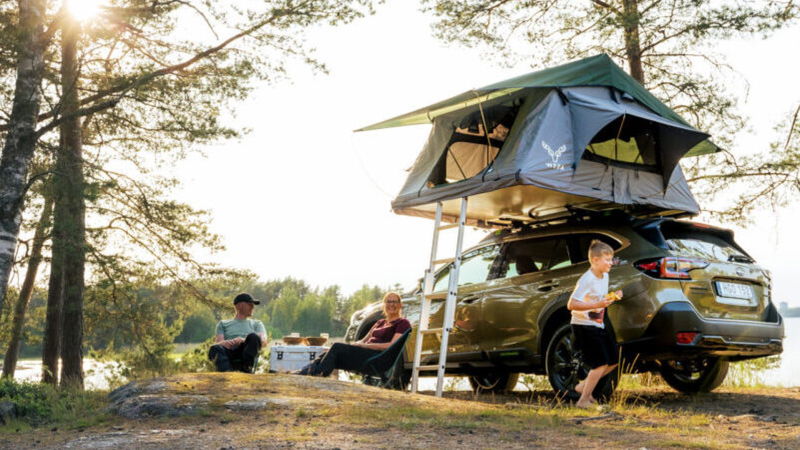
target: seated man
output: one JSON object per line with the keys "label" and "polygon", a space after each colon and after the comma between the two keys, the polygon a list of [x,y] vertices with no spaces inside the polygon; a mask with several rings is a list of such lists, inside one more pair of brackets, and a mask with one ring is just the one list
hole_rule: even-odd
{"label": "seated man", "polygon": [[254,306],[261,303],[246,293],[241,293],[235,297],[233,302],[236,313],[235,318],[228,320],[221,320],[216,327],[215,345],[211,346],[208,355],[209,359],[214,362],[218,371],[223,372],[238,370],[249,373],[253,371],[253,366],[262,346],[266,345],[266,336],[264,324],[259,320],[249,318],[252,314]]}

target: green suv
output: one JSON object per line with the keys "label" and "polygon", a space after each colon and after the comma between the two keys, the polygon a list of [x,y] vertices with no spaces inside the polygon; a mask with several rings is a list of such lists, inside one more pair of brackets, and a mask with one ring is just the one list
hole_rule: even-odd
{"label": "green suv", "polygon": [[[579,277],[588,269],[587,252],[590,241],[600,239],[615,248],[615,264],[610,273],[610,290],[622,289],[625,298],[609,307],[605,324],[620,345],[620,355],[626,372],[659,372],[668,384],[680,392],[707,392],[722,384],[730,362],[782,353],[783,321],[770,299],[770,272],[759,266],[734,240],[730,231],[698,223],[667,218],[638,219],[619,212],[601,214],[574,214],[566,218],[494,232],[463,254],[454,327],[450,335],[447,362],[447,374],[467,375],[475,390],[502,391],[513,389],[520,372],[547,375],[554,390],[562,396],[575,396],[574,387],[588,372],[573,344],[567,300]],[[353,315],[346,340],[360,339],[381,315],[380,304],[370,305]],[[419,323],[420,289],[404,298],[404,315],[414,324]],[[439,339],[428,336],[423,345],[423,364],[437,364]],[[615,371],[599,383],[594,395],[607,397],[613,391],[617,375]],[[446,265],[436,272],[435,293],[447,289],[451,267]],[[430,327],[441,327],[444,301],[433,301]],[[406,349],[406,370],[410,372],[415,335],[411,334]]]}

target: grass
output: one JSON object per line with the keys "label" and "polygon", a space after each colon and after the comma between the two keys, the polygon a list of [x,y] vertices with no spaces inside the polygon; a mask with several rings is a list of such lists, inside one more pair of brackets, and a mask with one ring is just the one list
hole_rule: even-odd
{"label": "grass", "polygon": [[750,387],[766,387],[766,383],[764,377],[767,370],[779,367],[781,360],[781,355],[775,355],[764,358],[760,358],[731,363],[729,367],[729,371],[722,386],[735,388]]}
{"label": "grass", "polygon": [[[419,433],[436,436],[480,436],[484,445],[497,446],[518,442],[519,436],[558,439],[563,436],[576,442],[601,442],[610,447],[640,446],[666,448],[732,448],[745,442],[734,437],[738,432],[727,432],[733,423],[725,422],[725,433],[716,423],[718,414],[702,407],[714,394],[691,397],[677,407],[674,402],[665,406],[661,402],[672,397],[654,393],[672,393],[657,374],[623,374],[618,388],[609,403],[610,411],[617,414],[612,419],[576,425],[576,419],[599,415],[597,411],[582,410],[546,393],[551,389],[545,376],[521,375],[520,382],[530,393],[515,396],[469,395],[450,391],[458,389],[459,378],[450,379],[444,389],[452,396],[475,401],[468,401],[401,394],[374,389],[368,398],[358,389],[352,393],[308,388],[277,376],[267,375],[227,374],[224,378],[211,375],[178,376],[171,390],[178,394],[194,394],[215,393],[208,410],[204,410],[194,419],[209,423],[237,424],[243,421],[239,414],[224,410],[224,404],[229,400],[263,396],[336,400],[334,406],[312,402],[287,408],[276,406],[261,414],[262,426],[246,439],[255,444],[272,441],[319,443],[330,429],[339,430],[344,436],[355,435],[359,445],[385,443],[388,434],[399,438]],[[0,428],[0,435],[20,435],[37,429],[82,430],[120,420],[104,412],[107,401],[104,391],[61,391],[45,385],[9,382],[0,381],[0,401],[11,400],[20,405],[20,416]],[[762,387],[761,374],[779,363],[777,358],[764,358],[732,364],[723,388],[737,392]],[[193,352],[188,346],[182,351]]]}
{"label": "grass", "polygon": [[[625,446],[624,435],[631,432],[644,435],[679,436],[671,439],[679,446],[706,448],[724,446],[725,442],[717,442],[714,436],[706,436],[711,419],[708,415],[689,411],[678,412],[660,409],[657,405],[631,405],[622,401],[612,402],[611,410],[619,416],[618,420],[574,426],[575,418],[596,416],[598,412],[579,409],[569,404],[555,401],[548,404],[512,405],[488,405],[484,403],[430,406],[406,405],[388,408],[353,409],[340,414],[337,420],[352,424],[366,425],[372,423],[384,423],[388,427],[402,432],[426,430],[436,430],[443,433],[452,432],[460,434],[470,431],[501,436],[505,433],[557,431],[581,438],[602,438],[606,441],[620,435],[619,446]],[[670,447],[670,442],[657,447]],[[509,442],[513,442],[513,437],[509,437]]]}
{"label": "grass", "polygon": [[[501,447],[526,441],[547,443],[555,447],[573,446],[638,447],[722,448],[748,445],[748,434],[779,433],[792,431],[778,424],[761,423],[754,419],[728,420],[729,416],[739,414],[738,394],[709,395],[683,399],[660,387],[620,389],[610,403],[611,414],[605,419],[580,422],[582,418],[597,418],[599,411],[579,409],[538,389],[533,393],[494,397],[488,394],[475,397],[453,392],[441,399],[426,395],[415,395],[338,382],[280,375],[214,374],[187,374],[168,378],[166,394],[175,395],[207,395],[212,398],[207,410],[192,418],[159,419],[151,427],[178,429],[190,425],[204,427],[204,438],[239,432],[246,443],[253,446],[292,442],[316,447],[353,444],[380,447],[389,442],[408,442],[412,439],[424,446],[458,446],[460,439],[480,447]],[[22,421],[1,429],[6,432],[43,426],[56,427],[65,432],[103,423],[102,407],[104,399],[82,394],[45,392],[45,397],[57,403],[74,394],[71,413],[59,408],[42,415],[46,419],[38,422]],[[245,413],[226,410],[225,403],[232,399],[243,400],[261,396],[291,401],[262,410]],[[721,408],[725,418],[718,418],[718,407],[708,407],[713,398],[726,403]],[[649,383],[649,379],[633,379],[628,384]],[[71,423],[63,420],[68,414],[77,417]],[[96,432],[97,426],[79,435]],[[753,401],[771,401],[762,397]]]}
{"label": "grass", "polygon": [[0,401],[11,401],[16,405],[17,417],[11,419],[5,424],[0,426],[0,433],[18,432],[41,426],[60,427],[71,429],[81,429],[102,423],[109,419],[109,414],[105,412],[107,400],[105,391],[88,391],[65,389],[57,389],[49,385],[20,382],[4,379],[0,383]]}

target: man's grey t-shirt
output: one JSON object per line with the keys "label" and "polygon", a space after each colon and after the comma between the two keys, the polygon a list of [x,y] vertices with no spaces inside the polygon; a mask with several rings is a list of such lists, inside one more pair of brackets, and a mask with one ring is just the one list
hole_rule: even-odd
{"label": "man's grey t-shirt", "polygon": [[[608,273],[604,273],[602,278],[598,278],[590,269],[580,277],[572,294],[571,297],[584,302],[587,293],[591,302],[600,300],[608,293],[609,283],[609,278]],[[605,308],[592,309],[592,310],[581,311],[571,310],[571,324],[592,326],[604,328],[604,318]]]}
{"label": "man's grey t-shirt", "polygon": [[223,334],[225,340],[234,339],[232,338],[240,337],[244,338],[251,333],[261,334],[265,334],[265,328],[262,322],[256,319],[231,319],[219,321],[216,327],[216,335]]}

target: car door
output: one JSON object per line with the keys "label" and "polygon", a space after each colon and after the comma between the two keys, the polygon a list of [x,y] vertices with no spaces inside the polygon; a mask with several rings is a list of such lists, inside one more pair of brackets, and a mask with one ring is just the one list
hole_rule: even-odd
{"label": "car door", "polygon": [[526,364],[530,362],[529,358],[538,354],[538,318],[542,307],[573,287],[563,281],[572,271],[568,250],[567,235],[553,235],[512,241],[507,243],[501,256],[504,262],[504,269],[495,274],[496,278],[488,282],[482,300],[482,324],[480,349],[488,353],[491,358],[509,360],[509,364]]}
{"label": "car door", "polygon": [[[448,361],[454,361],[475,359],[480,357],[479,344],[481,340],[480,332],[481,302],[482,294],[486,287],[486,281],[496,258],[499,253],[499,245],[490,245],[467,252],[463,256],[460,269],[457,301],[453,328],[448,339]],[[434,329],[442,326],[444,311],[444,297],[447,291],[452,264],[437,273],[433,292],[442,294],[442,299],[432,300],[430,321],[429,326]],[[425,338],[423,353],[430,355],[438,355],[440,343],[441,333]]]}

